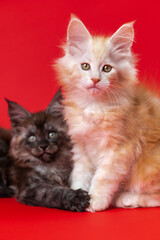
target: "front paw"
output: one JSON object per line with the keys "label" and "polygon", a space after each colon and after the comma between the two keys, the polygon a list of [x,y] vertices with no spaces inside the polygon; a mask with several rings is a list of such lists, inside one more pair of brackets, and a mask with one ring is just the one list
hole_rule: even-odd
{"label": "front paw", "polygon": [[88,208],[87,207],[86,211],[91,212],[101,211],[106,210],[109,206],[108,202],[105,200],[103,202],[102,198],[100,201],[100,199],[96,199],[92,198],[90,202],[90,204]]}
{"label": "front paw", "polygon": [[137,194],[133,194],[128,192],[125,192],[121,194],[116,200],[114,205],[116,206],[114,207],[123,208],[136,208],[138,207],[138,203],[139,201],[138,196]]}
{"label": "front paw", "polygon": [[87,192],[81,189],[75,190],[70,189],[70,190],[67,195],[66,199],[67,201],[65,205],[66,210],[74,211],[78,212],[82,212],[86,210],[85,209],[89,206],[89,203],[90,197]]}

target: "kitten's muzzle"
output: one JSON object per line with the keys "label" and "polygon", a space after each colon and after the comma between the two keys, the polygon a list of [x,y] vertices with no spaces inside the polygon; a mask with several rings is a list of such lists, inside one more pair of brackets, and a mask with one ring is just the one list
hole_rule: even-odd
{"label": "kitten's muzzle", "polygon": [[45,162],[50,162],[54,160],[54,155],[57,151],[58,149],[59,148],[55,147],[51,149],[48,147],[46,149],[40,157],[41,160]]}
{"label": "kitten's muzzle", "polygon": [[51,156],[55,154],[56,151],[57,153],[58,148],[57,146],[51,147],[53,148],[48,147],[48,145],[42,145],[37,148],[32,149],[32,151],[31,151],[34,156],[38,157],[43,158],[44,154],[45,155]]}
{"label": "kitten's muzzle", "polygon": [[87,89],[90,93],[94,95],[100,92],[101,92],[101,90],[96,84],[92,84],[92,85],[87,87]]}

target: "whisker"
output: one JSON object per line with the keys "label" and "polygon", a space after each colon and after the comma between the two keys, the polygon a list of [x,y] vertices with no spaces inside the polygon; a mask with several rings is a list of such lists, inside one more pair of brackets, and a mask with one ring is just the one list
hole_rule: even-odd
{"label": "whisker", "polygon": [[118,94],[117,96],[116,92],[114,92],[110,87],[109,91],[106,91],[106,93],[110,103],[113,104],[117,103],[115,104],[120,105],[119,103]]}

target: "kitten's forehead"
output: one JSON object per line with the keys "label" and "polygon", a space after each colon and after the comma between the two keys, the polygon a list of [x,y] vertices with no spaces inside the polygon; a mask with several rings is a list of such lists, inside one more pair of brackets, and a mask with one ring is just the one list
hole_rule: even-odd
{"label": "kitten's forehead", "polygon": [[92,40],[92,47],[91,51],[93,56],[93,58],[97,59],[97,61],[102,61],[105,57],[107,55],[108,49],[108,38],[101,36],[94,36]]}
{"label": "kitten's forehead", "polygon": [[30,118],[26,118],[28,119],[23,123],[23,126],[29,130],[30,131],[31,131],[35,132],[37,128],[38,129],[43,129],[45,124],[48,119],[48,115],[43,111],[35,113],[32,113]]}
{"label": "kitten's forehead", "polygon": [[46,120],[46,113],[44,111],[40,111],[42,112],[33,113],[31,119],[31,120],[35,125],[37,128],[43,128],[44,124]]}
{"label": "kitten's forehead", "polygon": [[65,132],[66,130],[66,124],[63,119],[64,118],[61,117],[57,118],[52,118],[48,119],[48,122],[47,120],[44,126],[45,129],[49,131],[55,131],[53,130],[58,131],[60,131]]}

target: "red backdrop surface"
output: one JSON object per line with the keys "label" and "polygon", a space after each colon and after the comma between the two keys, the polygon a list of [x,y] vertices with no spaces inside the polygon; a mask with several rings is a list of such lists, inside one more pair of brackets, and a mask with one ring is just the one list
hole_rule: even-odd
{"label": "red backdrop surface", "polygon": [[[135,27],[135,42],[133,48],[134,52],[138,54],[139,60],[138,66],[140,79],[146,77],[150,83],[153,77],[159,89],[160,83],[160,65],[159,61],[160,51],[160,33],[159,29],[160,21],[160,5],[159,1],[135,0],[114,0],[110,1],[94,0],[83,0],[79,1],[73,0],[44,0],[0,0],[0,125],[4,127],[10,127],[9,120],[7,113],[7,106],[4,97],[17,102],[31,111],[37,111],[46,108],[58,88],[56,84],[56,77],[52,68],[52,64],[57,57],[61,55],[61,49],[58,47],[65,37],[67,27],[71,13],[76,14],[84,23],[91,32],[95,33],[110,34],[117,30],[123,23],[136,20]],[[16,202],[12,199],[0,199],[0,240],[19,239],[68,239],[140,239],[159,239],[160,234],[159,227],[160,208],[130,210],[116,209],[93,214],[89,213],[73,213],[51,209],[25,206]]]}

